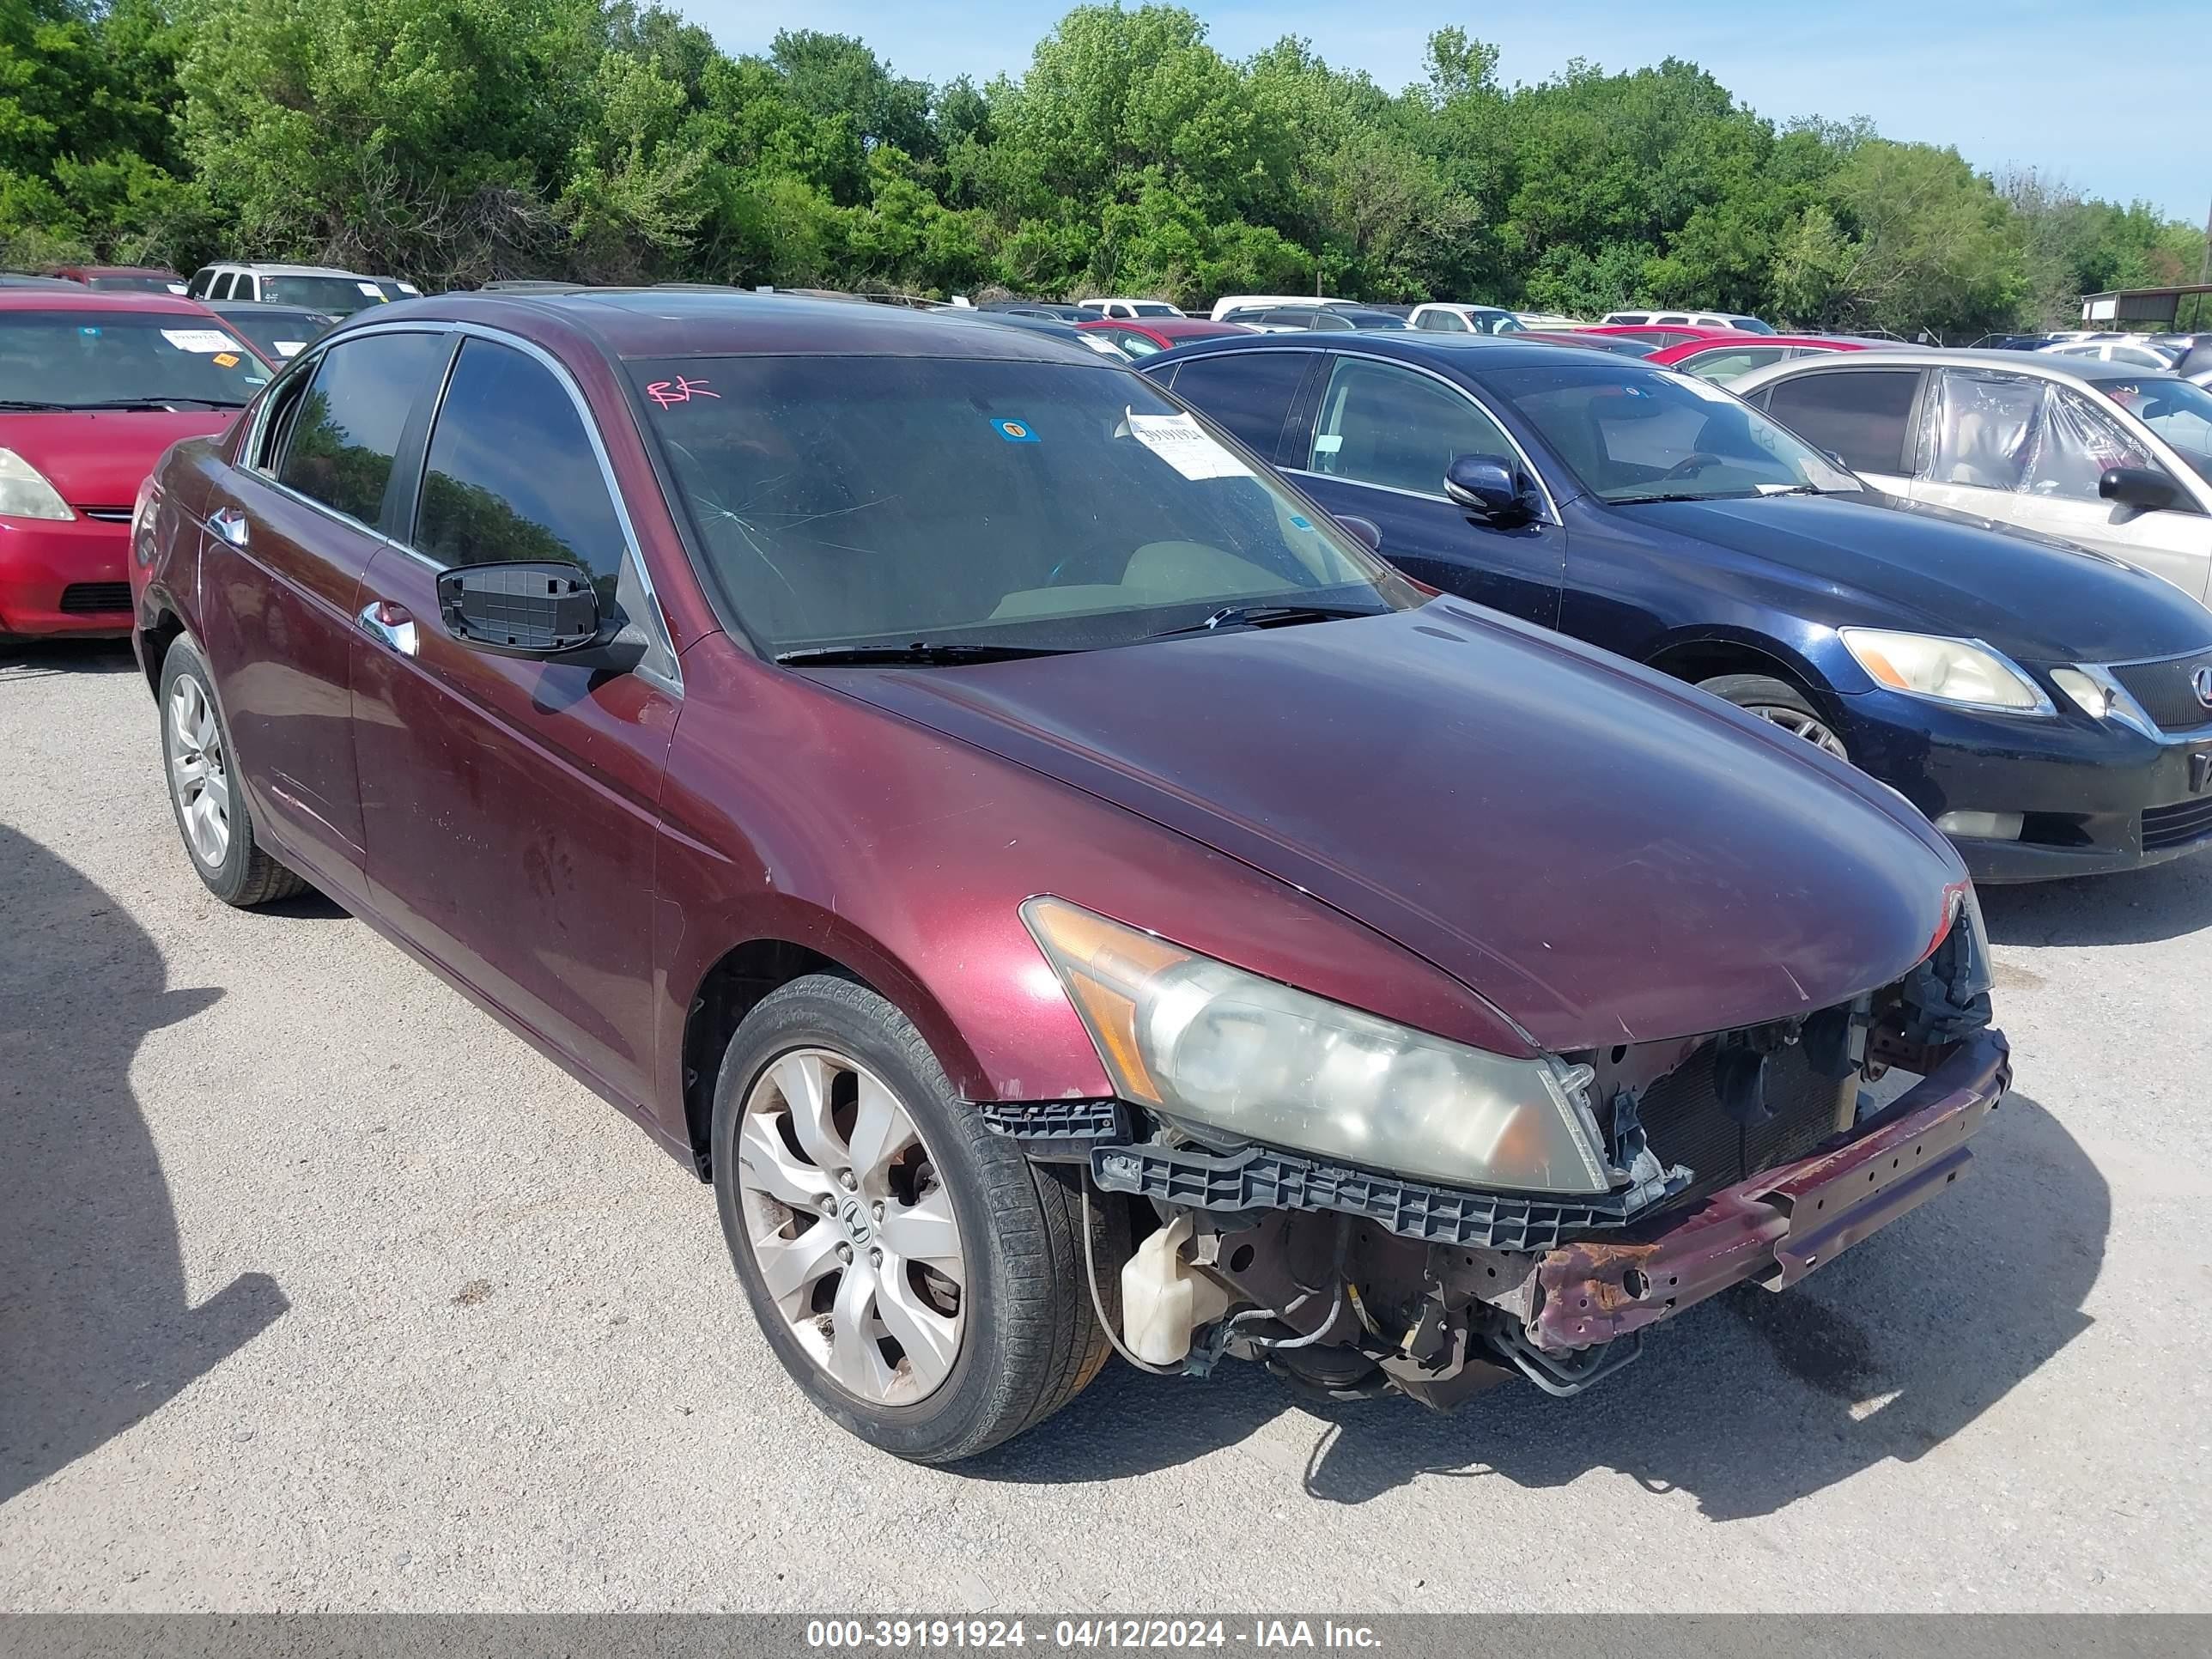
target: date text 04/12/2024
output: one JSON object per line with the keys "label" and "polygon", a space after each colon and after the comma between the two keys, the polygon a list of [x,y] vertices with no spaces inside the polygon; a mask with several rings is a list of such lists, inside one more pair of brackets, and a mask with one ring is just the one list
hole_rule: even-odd
{"label": "date text 04/12/2024", "polygon": [[1241,1626],[1222,1620],[1119,1618],[1060,1619],[1033,1629],[1023,1620],[975,1619],[883,1620],[836,1619],[809,1620],[805,1636],[809,1648],[830,1650],[929,1649],[1022,1649],[1032,1644],[1061,1650],[1083,1649],[1163,1650],[1209,1648],[1375,1650],[1381,1644],[1370,1626],[1331,1620],[1256,1619]]}

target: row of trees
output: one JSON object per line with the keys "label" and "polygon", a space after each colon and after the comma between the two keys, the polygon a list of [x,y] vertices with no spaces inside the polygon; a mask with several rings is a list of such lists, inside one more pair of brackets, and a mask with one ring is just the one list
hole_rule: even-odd
{"label": "row of trees", "polygon": [[1960,332],[2066,319],[2081,291],[2194,277],[2204,236],[2148,209],[2083,199],[2043,176],[1981,177],[1952,150],[1881,139],[1865,123],[1772,125],[1686,62],[1613,75],[1577,61],[1537,86],[1501,86],[1493,48],[1449,27],[1431,37],[1425,81],[1393,94],[1289,38],[1242,64],[1213,51],[1197,17],[1172,5],[1081,6],[1062,17],[1020,77],[936,86],[898,76],[860,40],[809,31],[780,33],[768,56],[732,58],[672,11],[623,0],[0,0],[0,264],[90,258],[194,266],[215,256],[313,259],[451,286],[517,275],[1061,295],[1132,290],[1196,302],[1224,291],[1326,291],[1380,300],[1469,298],[1586,315],[1636,301],[1724,307],[1808,326]]}

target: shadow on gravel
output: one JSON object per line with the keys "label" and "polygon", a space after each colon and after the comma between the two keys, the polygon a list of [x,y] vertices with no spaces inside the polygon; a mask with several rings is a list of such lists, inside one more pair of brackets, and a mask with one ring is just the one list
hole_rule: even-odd
{"label": "shadow on gravel", "polygon": [[0,684],[55,675],[101,674],[138,672],[129,641],[121,640],[64,641],[0,641]]}
{"label": "shadow on gravel", "polygon": [[2145,870],[2070,881],[1982,887],[1978,890],[1992,943],[1999,945],[2082,946],[2150,943],[2174,939],[2212,927],[2212,851]]}
{"label": "shadow on gravel", "polygon": [[1688,1492],[1713,1521],[1765,1515],[1887,1460],[1911,1462],[1966,1427],[2090,1324],[2081,1308],[2101,1264],[2111,1206],[2105,1182],[2056,1117],[2033,1099],[2013,1093],[1977,1142],[1978,1158],[1960,1184],[1785,1294],[1745,1286],[1651,1334],[1641,1361],[1579,1397],[1559,1401],[1510,1383],[1443,1417],[1398,1400],[1315,1410],[1254,1367],[1229,1363],[1204,1383],[1151,1378],[1117,1363],[1066,1411],[1021,1439],[960,1469],[992,1480],[1097,1480],[1158,1470],[1243,1441],[1286,1412],[1314,1425],[1303,1480],[1310,1496],[1358,1504],[1422,1477],[1501,1479],[1532,1489],[1565,1486],[1599,1469],[1620,1472],[1650,1492]]}
{"label": "shadow on gravel", "polygon": [[287,1311],[288,1301],[268,1274],[244,1273],[198,1307],[189,1307],[173,1212],[158,1158],[128,1078],[134,1053],[145,1034],[196,1014],[221,995],[213,989],[165,989],[163,964],[152,942],[106,893],[35,842],[0,825],[0,1504],[144,1419]]}

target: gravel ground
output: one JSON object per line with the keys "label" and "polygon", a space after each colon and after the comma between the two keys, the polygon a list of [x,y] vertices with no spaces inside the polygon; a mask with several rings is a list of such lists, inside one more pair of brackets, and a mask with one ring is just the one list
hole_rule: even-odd
{"label": "gravel ground", "polygon": [[2212,1609],[2211,1146],[2202,1079],[2212,1073],[2212,859],[2102,882],[1984,895],[2020,1087],[1981,1140],[1972,1177],[1785,1297],[1745,1291],[1686,1315],[1630,1370],[1574,1401],[1502,1389],[1449,1419],[1392,1402],[1316,1415],[1249,1368],[1176,1384],[1116,1366],[1043,1429],[957,1474],[907,1468],[846,1438],[805,1405],[749,1322],[705,1188],[613,1112],[357,922],[319,901],[246,915],[208,898],[179,848],[160,786],[154,708],[125,655],[82,648],[0,653],[0,1607],[16,1609],[877,1608],[899,1610]]}

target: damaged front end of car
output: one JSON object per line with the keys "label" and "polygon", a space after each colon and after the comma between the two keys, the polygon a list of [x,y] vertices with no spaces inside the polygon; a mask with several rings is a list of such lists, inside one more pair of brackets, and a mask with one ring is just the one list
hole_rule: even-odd
{"label": "damaged front end of car", "polygon": [[[1113,1100],[984,1105],[985,1120],[1038,1161],[1081,1164],[1108,1224],[1092,1230],[1092,1294],[1123,1355],[1152,1369],[1203,1376],[1224,1357],[1259,1361],[1301,1388],[1338,1400],[1395,1391],[1441,1410],[1516,1376],[1555,1395],[1576,1394],[1638,1357],[1644,1329],[1739,1283],[1782,1291],[1957,1180],[2010,1078],[2007,1043],[1990,1023],[1988,950],[1972,887],[1951,889],[1939,935],[1911,973],[1838,1006],[1723,1033],[1518,1060],[1482,1054],[1254,977],[1054,899],[1032,901],[1024,915],[1091,1032],[1118,1091]],[[1894,1070],[1920,1079],[1884,1103],[1861,1089]]]}

